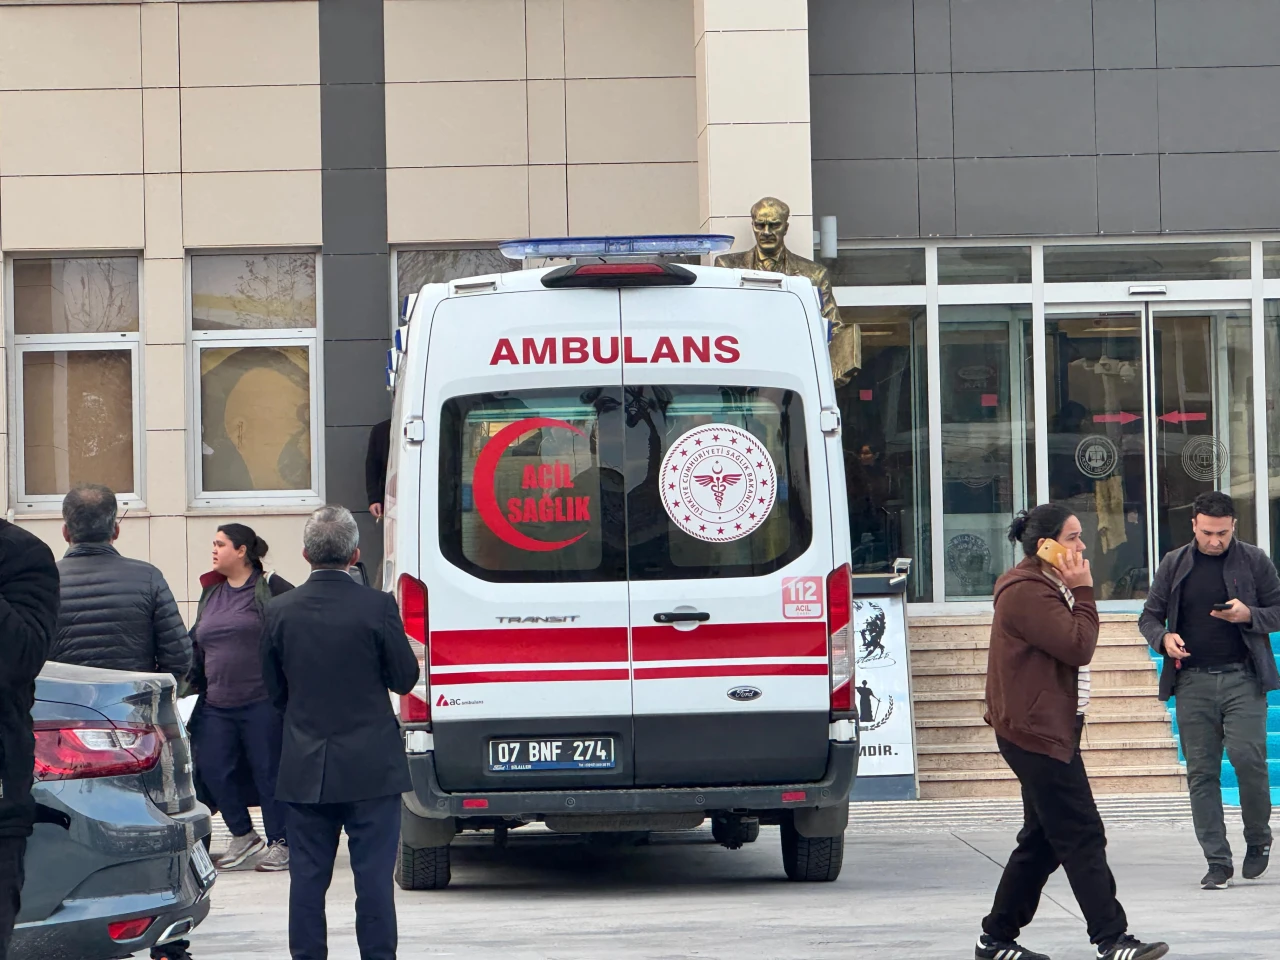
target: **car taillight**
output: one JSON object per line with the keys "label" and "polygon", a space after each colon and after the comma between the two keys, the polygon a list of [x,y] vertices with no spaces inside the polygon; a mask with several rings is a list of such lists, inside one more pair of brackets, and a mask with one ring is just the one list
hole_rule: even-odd
{"label": "car taillight", "polygon": [[97,778],[145,773],[155,767],[159,761],[163,744],[161,731],[144,724],[74,721],[39,721],[34,724],[35,753],[34,778],[39,781]]}
{"label": "car taillight", "polygon": [[827,593],[830,671],[830,708],[833,714],[850,712],[852,708],[852,691],[854,668],[851,567],[846,564],[832,571],[827,578]]}
{"label": "car taillight", "polygon": [[396,596],[406,633],[411,642],[420,664],[421,676],[419,683],[413,692],[400,696],[400,717],[403,722],[424,723],[431,721],[428,674],[428,607],[426,587],[422,582],[407,574],[402,574],[397,582]]}
{"label": "car taillight", "polygon": [[126,941],[135,939],[143,935],[154,921],[155,917],[144,917],[130,920],[110,922],[107,926],[109,937],[115,941]]}

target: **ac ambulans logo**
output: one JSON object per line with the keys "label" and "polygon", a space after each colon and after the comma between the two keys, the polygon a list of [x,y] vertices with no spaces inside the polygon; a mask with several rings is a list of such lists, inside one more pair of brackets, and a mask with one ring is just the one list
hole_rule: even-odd
{"label": "ac ambulans logo", "polygon": [[724,424],[710,424],[690,430],[673,443],[662,462],[661,480],[664,508],[674,523],[691,536],[707,542],[729,542],[746,537],[760,526],[768,516],[775,503],[776,471],[772,458],[757,438],[742,429]]}

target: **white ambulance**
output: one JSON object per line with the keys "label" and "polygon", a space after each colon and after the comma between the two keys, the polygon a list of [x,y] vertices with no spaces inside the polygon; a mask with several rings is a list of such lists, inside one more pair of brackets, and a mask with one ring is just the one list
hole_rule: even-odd
{"label": "white ambulance", "polygon": [[567,264],[428,285],[412,304],[388,363],[395,396],[386,504],[384,584],[396,591],[407,632],[420,647],[424,680],[399,706],[414,787],[404,798],[399,884],[406,889],[437,889],[449,883],[449,844],[463,830],[494,830],[497,841],[526,823],[617,840],[711,823],[714,838],[731,849],[756,840],[761,824],[780,824],[784,872],[793,880],[830,881],[839,873],[859,743],[849,696],[853,678],[850,549],[839,418],[817,290],[803,277],[672,263],[671,254],[710,254],[726,248],[732,238],[700,236],[523,241],[503,247],[509,257],[566,258]]}

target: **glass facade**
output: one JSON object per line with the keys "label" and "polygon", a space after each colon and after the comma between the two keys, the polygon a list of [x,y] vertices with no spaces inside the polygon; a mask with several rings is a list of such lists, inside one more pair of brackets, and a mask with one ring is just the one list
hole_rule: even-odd
{"label": "glass facade", "polygon": [[[840,393],[854,554],[860,570],[879,570],[896,555],[914,560],[910,599],[915,604],[989,603],[996,578],[1019,558],[1005,536],[1014,513],[1041,502],[1063,502],[1080,518],[1103,609],[1133,610],[1144,600],[1154,566],[1165,553],[1191,540],[1191,506],[1197,494],[1217,489],[1235,499],[1240,537],[1276,554],[1280,539],[1280,418],[1265,386],[1280,376],[1280,270],[1280,241],[1221,242],[939,245],[840,252],[840,264],[903,263],[923,254],[923,273],[931,280],[894,294],[886,284],[835,283],[842,317],[863,329],[864,367]],[[871,275],[867,268],[844,271],[843,277]]]}

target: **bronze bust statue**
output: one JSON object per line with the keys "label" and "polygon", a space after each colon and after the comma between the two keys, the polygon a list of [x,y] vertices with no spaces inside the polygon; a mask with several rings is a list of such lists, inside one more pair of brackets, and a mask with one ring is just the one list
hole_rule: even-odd
{"label": "bronze bust statue", "polygon": [[861,361],[857,326],[842,322],[835,302],[827,270],[823,265],[787,250],[784,241],[789,225],[790,210],[787,204],[773,197],[764,197],[751,207],[752,226],[756,239],[756,245],[749,251],[720,255],[715,260],[715,266],[771,272],[807,277],[819,291],[823,315],[830,324],[829,351],[834,379],[838,386],[848,382],[850,375],[859,369]]}

